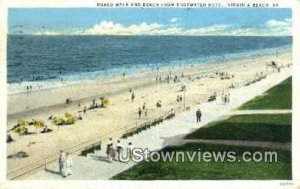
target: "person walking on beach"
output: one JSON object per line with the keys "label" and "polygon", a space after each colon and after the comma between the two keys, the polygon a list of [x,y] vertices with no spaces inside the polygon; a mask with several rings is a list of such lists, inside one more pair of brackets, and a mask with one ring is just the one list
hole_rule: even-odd
{"label": "person walking on beach", "polygon": [[86,114],[87,108],[86,110],[86,106],[84,106],[83,113]]}
{"label": "person walking on beach", "polygon": [[197,123],[200,123],[201,121],[202,114],[199,108],[196,112],[196,115]]}
{"label": "person walking on beach", "polygon": [[113,145],[113,139],[111,138],[109,138],[109,144]]}
{"label": "person walking on beach", "polygon": [[110,144],[109,148],[108,152],[109,150],[109,159],[110,161],[115,160],[115,151],[112,144],[111,146]]}
{"label": "person walking on beach", "polygon": [[140,107],[138,110],[138,114],[140,120],[142,112],[141,108]]}
{"label": "person walking on beach", "polygon": [[133,91],[131,94],[131,101],[133,102],[135,98],[135,93]]}
{"label": "person walking on beach", "polygon": [[120,161],[120,157],[123,149],[122,143],[121,145],[120,140],[118,140],[117,143],[116,148],[118,160]]}
{"label": "person walking on beach", "polygon": [[146,106],[146,103],[144,103],[142,107],[142,110],[145,110]]}
{"label": "person walking on beach", "polygon": [[131,142],[128,143],[127,151],[129,155],[130,160],[131,160],[133,152],[133,147]]}
{"label": "person walking on beach", "polygon": [[224,105],[225,102],[224,97],[225,97],[224,92],[224,90],[221,94],[221,101]]}
{"label": "person walking on beach", "polygon": [[69,155],[68,154],[67,152],[66,154],[64,153],[65,154],[64,157],[61,162],[61,174],[63,177],[67,177],[68,175],[68,163],[67,159]]}
{"label": "person walking on beach", "polygon": [[229,105],[230,99],[230,93],[228,93],[227,96],[227,102]]}
{"label": "person walking on beach", "polygon": [[109,149],[111,144],[107,144],[106,151],[107,159],[109,160],[110,159],[109,156]]}
{"label": "person walking on beach", "polygon": [[71,157],[69,153],[66,153],[66,176],[65,174],[66,177],[70,175],[72,175],[72,170],[71,169],[73,165],[73,162]]}
{"label": "person walking on beach", "polygon": [[66,158],[66,156],[63,150],[60,150],[59,161],[59,172],[62,176],[63,164]]}

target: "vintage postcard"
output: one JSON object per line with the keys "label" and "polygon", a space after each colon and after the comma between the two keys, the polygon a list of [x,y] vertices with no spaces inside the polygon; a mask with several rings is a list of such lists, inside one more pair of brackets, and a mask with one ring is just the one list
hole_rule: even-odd
{"label": "vintage postcard", "polygon": [[187,187],[191,188],[224,187],[239,184],[242,188],[247,187],[299,188],[299,154],[298,147],[299,105],[297,100],[299,76],[297,48],[299,44],[295,27],[299,15],[295,6],[299,6],[299,1],[158,1],[88,1],[84,3],[75,1],[49,1],[43,2],[27,1],[2,2],[1,8],[5,16],[1,36],[4,42],[1,48],[1,94],[2,144],[3,167],[0,188],[70,187],[79,188],[106,187],[149,187],[154,183],[162,187]]}

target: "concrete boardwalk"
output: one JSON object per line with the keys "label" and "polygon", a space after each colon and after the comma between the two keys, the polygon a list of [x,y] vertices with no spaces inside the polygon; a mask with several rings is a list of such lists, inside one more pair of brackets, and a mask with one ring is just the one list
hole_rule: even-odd
{"label": "concrete boardwalk", "polygon": [[[189,111],[184,112],[172,119],[164,122],[158,125],[126,139],[121,140],[122,145],[126,148],[128,142],[132,142],[134,147],[147,148],[152,151],[154,150],[158,150],[166,146],[179,142],[186,134],[190,133],[209,122],[224,119],[229,116],[231,111],[237,108],[244,103],[267,90],[273,86],[279,83],[291,75],[290,70],[285,70],[278,74],[274,74],[269,76],[265,79],[252,85],[230,90],[231,96],[231,102],[225,106],[220,99],[216,101],[208,103],[203,103],[194,107]],[[81,156],[72,157],[74,165],[72,169],[73,173],[72,175],[66,178],[61,177],[58,173],[58,165],[47,167],[47,170],[42,170],[23,179],[34,180],[100,180],[106,180],[117,174],[126,170],[136,164],[132,162],[128,163],[115,162],[117,161],[109,162],[106,160],[105,149],[106,144],[102,144],[103,149],[87,155],[87,157]],[[201,109],[203,116],[202,123],[196,123],[195,111],[199,108]]]}

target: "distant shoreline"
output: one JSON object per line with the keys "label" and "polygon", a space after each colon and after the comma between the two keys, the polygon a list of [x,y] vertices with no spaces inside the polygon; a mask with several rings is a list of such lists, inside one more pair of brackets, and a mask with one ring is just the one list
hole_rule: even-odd
{"label": "distant shoreline", "polygon": [[241,36],[235,35],[198,35],[199,36],[195,35],[103,35],[90,35],[70,34],[66,35],[68,34],[62,35],[64,34],[56,35],[50,35],[42,34],[44,35],[32,34],[9,34],[8,32],[7,36],[43,36],[47,37],[51,36],[55,37],[64,36],[75,36],[73,37],[82,36],[86,36],[105,37],[162,37],[160,36],[169,37],[294,37],[291,35],[277,36],[273,36],[255,35],[239,35]]}
{"label": "distant shoreline", "polygon": [[[25,112],[35,112],[43,109],[64,107],[65,99],[71,97],[74,102],[79,102],[86,101],[94,97],[103,96],[110,96],[128,91],[130,87],[134,89],[158,85],[154,80],[158,73],[149,71],[151,72],[135,74],[128,76],[122,80],[121,76],[109,79],[103,79],[82,81],[72,85],[58,86],[59,87],[47,88],[27,92],[12,94],[8,94],[8,115],[14,117],[24,113]],[[197,74],[202,74],[215,72],[215,70],[222,70],[222,68],[233,67],[237,67],[241,66],[241,60],[251,61],[252,58],[248,57],[248,58],[241,57],[237,60],[229,60],[222,63],[201,64],[195,67],[184,67],[186,68],[177,67],[173,71],[172,75],[176,74],[180,76],[182,72],[187,76]],[[166,77],[169,73],[169,69],[161,69],[159,73],[162,77]],[[81,88],[86,88],[87,92],[81,91],[83,94],[74,94],[74,90],[83,89]],[[273,56],[270,53],[265,55],[258,56],[252,57],[256,59]],[[290,48],[278,53],[280,54],[291,53]],[[26,101],[22,100],[25,103],[18,103],[19,99],[27,99]],[[105,86],[109,87],[112,86],[119,86],[109,89],[105,89]],[[32,104],[33,101],[37,102],[37,100],[41,103]],[[45,96],[48,100],[40,99]],[[102,90],[94,90],[97,88]],[[88,91],[94,91],[91,93]],[[29,105],[30,109],[27,108]],[[261,64],[265,64],[265,62]]]}
{"label": "distant shoreline", "polygon": [[[8,95],[14,95],[23,93],[27,93],[26,88],[28,86],[32,86],[34,90],[29,90],[30,93],[39,91],[65,87],[72,85],[78,85],[86,83],[94,82],[98,82],[100,81],[104,83],[109,82],[117,82],[122,80],[122,73],[126,73],[126,78],[134,77],[149,74],[156,72],[158,74],[175,70],[174,71],[191,67],[201,68],[206,69],[206,66],[215,66],[221,64],[225,64],[232,61],[236,61],[243,58],[253,58],[278,53],[282,53],[291,51],[291,46],[289,45],[279,47],[267,49],[257,50],[237,53],[224,55],[223,57],[219,55],[217,56],[213,56],[208,59],[183,60],[172,63],[166,64],[146,66],[141,66],[137,68],[129,69],[125,70],[121,67],[119,72],[117,68],[108,75],[104,76],[102,75],[107,73],[101,71],[89,72],[77,74],[66,76],[62,76],[58,78],[48,80],[28,81],[17,82],[7,83]],[[159,66],[159,70],[155,69]],[[63,78],[63,82],[59,81]],[[107,72],[111,70],[107,70]],[[38,86],[42,85],[42,87]],[[183,63],[188,62],[190,63]]]}

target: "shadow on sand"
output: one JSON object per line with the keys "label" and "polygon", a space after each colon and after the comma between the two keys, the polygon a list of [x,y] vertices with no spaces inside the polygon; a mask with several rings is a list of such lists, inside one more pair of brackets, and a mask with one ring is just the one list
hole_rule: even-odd
{"label": "shadow on sand", "polygon": [[47,168],[43,169],[45,170],[45,172],[53,174],[61,175],[59,171],[52,170]]}
{"label": "shadow on sand", "polygon": [[103,162],[112,163],[112,162],[107,159],[107,157],[102,156],[90,155],[94,160],[103,161]]}

